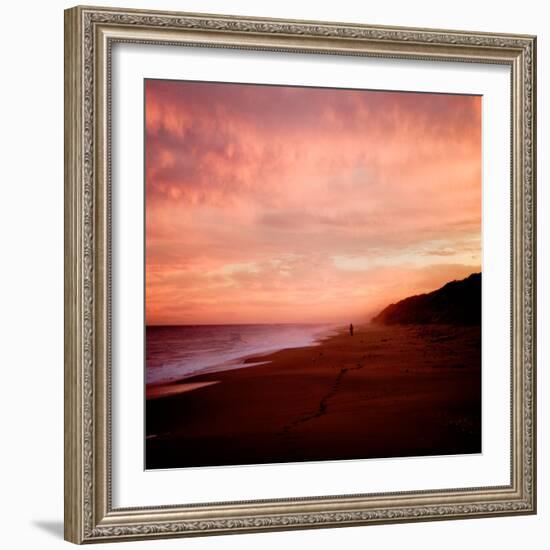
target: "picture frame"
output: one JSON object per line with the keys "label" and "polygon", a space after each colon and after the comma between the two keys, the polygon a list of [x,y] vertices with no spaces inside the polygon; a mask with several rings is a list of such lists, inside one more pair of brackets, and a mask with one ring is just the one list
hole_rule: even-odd
{"label": "picture frame", "polygon": [[[65,482],[65,539],[75,543],[105,542],[173,537],[485,517],[536,513],[536,41],[535,36],[390,27],[107,8],[77,7],[65,11]],[[113,408],[112,313],[111,268],[115,252],[110,244],[114,212],[112,208],[112,88],[115,84],[112,72],[112,47],[122,43],[156,46],[191,46],[195,48],[350,57],[431,62],[501,65],[510,70],[510,267],[510,374],[508,382],[510,403],[510,483],[498,485],[376,492],[241,500],[215,499],[209,503],[170,502],[132,507],[113,506]]]}

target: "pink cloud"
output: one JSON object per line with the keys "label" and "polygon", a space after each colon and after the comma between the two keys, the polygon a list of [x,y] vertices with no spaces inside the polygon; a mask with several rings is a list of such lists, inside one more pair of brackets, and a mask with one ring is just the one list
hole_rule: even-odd
{"label": "pink cloud", "polygon": [[[148,80],[146,86],[147,322],[222,322],[227,318],[263,322],[295,316],[296,301],[312,296],[303,318],[344,316],[348,301],[358,294],[371,297],[356,307],[366,312],[379,297],[382,302],[410,287],[409,280],[423,287],[416,274],[428,269],[426,261],[439,265],[443,257],[449,262],[435,271],[451,278],[467,274],[480,265],[481,181],[481,97],[470,96],[179,82]],[[380,257],[391,258],[390,274],[399,279],[394,290],[373,275],[383,268],[371,267],[352,274],[334,266],[334,256],[360,257],[376,266]],[[224,266],[247,265],[240,271],[223,274]],[[281,257],[287,261],[286,270],[280,271]],[[413,255],[424,260],[411,265]],[[445,250],[430,255],[426,250]]]}

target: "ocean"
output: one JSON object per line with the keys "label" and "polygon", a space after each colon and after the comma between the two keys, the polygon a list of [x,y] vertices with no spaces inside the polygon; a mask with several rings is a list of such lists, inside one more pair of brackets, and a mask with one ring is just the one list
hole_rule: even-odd
{"label": "ocean", "polygon": [[160,384],[191,377],[200,374],[246,367],[256,365],[262,361],[244,364],[245,359],[252,357],[259,357],[282,349],[311,346],[319,342],[324,338],[336,333],[337,325],[331,324],[248,324],[244,325],[193,325],[171,326],[146,326],[146,384]]}

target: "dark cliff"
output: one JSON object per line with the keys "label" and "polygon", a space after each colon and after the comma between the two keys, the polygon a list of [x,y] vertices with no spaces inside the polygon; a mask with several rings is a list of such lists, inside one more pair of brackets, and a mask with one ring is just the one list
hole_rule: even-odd
{"label": "dark cliff", "polygon": [[432,292],[410,297],[388,306],[371,320],[376,323],[389,324],[440,324],[463,325],[481,325],[481,273],[475,273],[462,280],[449,282],[439,289]]}

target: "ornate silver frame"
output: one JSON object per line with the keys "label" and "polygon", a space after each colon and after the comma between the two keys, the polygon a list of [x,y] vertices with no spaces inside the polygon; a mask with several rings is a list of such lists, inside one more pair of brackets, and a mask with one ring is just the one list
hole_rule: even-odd
{"label": "ornate silver frame", "polygon": [[[371,26],[102,8],[76,7],[65,11],[65,514],[65,539],[76,543],[339,526],[536,513],[535,368],[536,333],[535,260],[535,191],[535,107],[536,37],[528,36]],[[109,194],[110,116],[110,55],[113,42],[194,45],[212,47],[441,60],[505,64],[511,68],[512,158],[511,175],[512,193],[512,371],[511,388],[512,442],[511,481],[508,486],[346,496],[124,509],[114,509],[111,500],[110,434],[110,328],[109,244],[110,212]]]}

